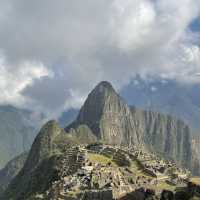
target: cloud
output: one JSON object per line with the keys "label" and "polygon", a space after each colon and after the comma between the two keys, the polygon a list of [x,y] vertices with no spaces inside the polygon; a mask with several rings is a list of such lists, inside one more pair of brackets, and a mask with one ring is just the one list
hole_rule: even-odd
{"label": "cloud", "polygon": [[148,36],[152,32],[155,25],[156,19],[156,12],[153,4],[149,1],[140,1],[142,2],[129,0],[127,1],[118,0],[113,2],[112,8],[114,16],[111,19],[111,23],[112,27],[111,32],[113,36],[114,40],[114,43],[117,43],[119,47],[126,51],[135,50],[137,50],[139,47],[142,48],[148,43],[149,43]]}
{"label": "cloud", "polygon": [[41,63],[36,63],[24,62],[19,64],[20,66],[15,65],[16,69],[13,69],[13,67],[7,64],[3,55],[0,59],[0,92],[1,90],[0,97],[0,104],[13,104],[17,106],[22,106],[26,102],[25,98],[21,93],[27,86],[32,84],[34,80],[39,79],[46,76],[49,76],[50,74],[49,70],[44,67]]}
{"label": "cloud", "polygon": [[[116,0],[84,0],[61,0],[57,1],[49,0],[38,1],[16,0],[0,0],[0,47],[4,60],[1,65],[1,81],[0,88],[7,95],[2,95],[0,104],[5,102],[21,104],[46,111],[59,113],[64,108],[79,107],[89,91],[96,83],[102,80],[110,80],[118,90],[128,83],[137,73],[144,77],[152,76],[169,77],[181,82],[194,82],[199,81],[199,77],[194,74],[199,74],[200,66],[199,39],[196,32],[192,32],[189,28],[191,23],[200,15],[200,2],[195,0]],[[20,76],[23,70],[24,76]]]}

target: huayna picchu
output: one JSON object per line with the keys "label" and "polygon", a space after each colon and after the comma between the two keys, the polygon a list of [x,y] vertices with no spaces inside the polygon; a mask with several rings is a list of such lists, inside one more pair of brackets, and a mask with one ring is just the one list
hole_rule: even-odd
{"label": "huayna picchu", "polygon": [[64,129],[60,128],[57,122],[50,121],[42,127],[32,146],[28,156],[21,170],[4,191],[1,196],[1,200],[35,200],[39,199],[52,200],[166,200],[193,200],[200,199],[200,178],[198,178],[200,171],[200,161],[194,148],[193,136],[189,126],[180,120],[158,113],[150,111],[144,111],[133,107],[129,107],[119,95],[115,91],[110,83],[104,81],[97,85],[94,90],[90,93],[79,113],[78,117],[74,122]]}

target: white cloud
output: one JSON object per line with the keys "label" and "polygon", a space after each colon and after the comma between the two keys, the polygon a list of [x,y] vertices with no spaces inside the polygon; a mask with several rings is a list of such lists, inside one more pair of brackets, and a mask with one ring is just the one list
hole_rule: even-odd
{"label": "white cloud", "polygon": [[14,104],[18,106],[22,106],[25,102],[25,98],[21,95],[21,93],[27,86],[32,84],[34,79],[39,79],[50,74],[49,70],[44,67],[41,63],[33,63],[27,62],[21,63],[18,65],[20,66],[15,69],[9,68],[12,66],[8,66],[6,62],[4,57],[2,56],[0,59],[0,92],[1,90],[0,97],[0,104]]}
{"label": "white cloud", "polygon": [[117,39],[114,42],[118,43],[119,47],[123,49],[128,51],[132,49],[136,50],[141,47],[144,47],[145,43],[149,41],[148,37],[152,32],[153,31],[156,19],[156,14],[155,9],[150,1],[142,0],[143,1],[133,0],[129,0],[125,1],[121,0],[117,0],[115,1],[114,1],[112,6],[113,10],[113,15],[111,19],[111,27],[112,25],[111,33],[114,39]]}
{"label": "white cloud", "polygon": [[[200,72],[200,56],[197,36],[188,29],[190,23],[200,14],[200,1],[194,0],[111,0],[84,0],[61,0],[57,1],[49,0],[36,0],[32,1],[22,0],[0,0],[0,48],[6,57],[6,61],[1,63],[0,87],[4,94],[0,103],[8,102],[22,104],[30,103],[35,106],[48,110],[61,110],[65,107],[76,107],[80,105],[91,88],[98,82],[102,80],[110,80],[119,89],[129,82],[137,73],[144,77],[153,76],[169,77],[184,82],[191,82],[198,81],[198,76],[192,75]],[[55,75],[51,77],[51,71]]]}
{"label": "white cloud", "polygon": [[192,45],[189,47],[183,46],[184,55],[183,56],[183,61],[189,63],[187,64],[198,65],[200,62],[200,48],[196,45]]}

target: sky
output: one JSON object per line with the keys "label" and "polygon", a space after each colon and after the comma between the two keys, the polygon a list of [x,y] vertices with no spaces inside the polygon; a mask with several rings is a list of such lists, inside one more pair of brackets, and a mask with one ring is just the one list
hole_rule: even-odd
{"label": "sky", "polygon": [[57,115],[65,109],[80,107],[90,90],[99,82],[103,80],[110,81],[118,91],[126,86],[135,76],[139,75],[145,79],[155,77],[172,79],[184,84],[194,84],[199,83],[200,65],[200,21],[200,0],[100,0],[41,0],[0,0],[0,104],[10,104],[20,107],[24,107]]}

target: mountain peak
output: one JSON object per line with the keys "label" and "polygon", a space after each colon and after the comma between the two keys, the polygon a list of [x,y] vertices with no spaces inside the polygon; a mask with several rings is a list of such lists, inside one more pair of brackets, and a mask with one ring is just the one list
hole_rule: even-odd
{"label": "mountain peak", "polygon": [[116,95],[117,93],[110,82],[106,81],[103,81],[101,82],[97,85],[96,86],[89,95],[88,98],[92,96],[97,96],[95,97],[99,96],[100,98],[104,97],[104,99],[107,95],[107,97],[112,94]]}
{"label": "mountain peak", "polygon": [[102,81],[95,87],[96,89],[100,88],[109,89],[114,90],[114,89],[111,83],[107,81]]}
{"label": "mountain peak", "polygon": [[112,83],[110,83],[106,81],[102,81],[94,88],[88,96],[83,106],[82,107],[78,116],[77,121],[81,122],[87,122],[86,124],[92,125],[90,124],[92,123],[93,124],[100,120],[104,112],[106,112],[107,108],[109,108],[105,105],[110,104],[109,109],[110,107],[110,110],[115,103],[113,102],[117,102],[121,99],[120,97],[116,92],[111,84]]}
{"label": "mountain peak", "polygon": [[72,128],[76,128],[83,124],[89,127],[94,135],[98,138],[111,144],[127,144],[127,137],[131,144],[132,143],[137,144],[138,140],[135,131],[134,124],[132,118],[131,112],[127,104],[123,100],[117,93],[109,82],[105,81],[102,81],[95,87],[89,95],[81,109],[75,123],[69,126],[64,130],[68,131]]}

